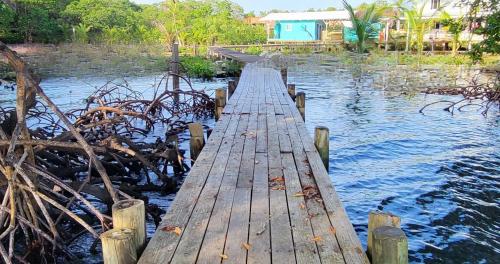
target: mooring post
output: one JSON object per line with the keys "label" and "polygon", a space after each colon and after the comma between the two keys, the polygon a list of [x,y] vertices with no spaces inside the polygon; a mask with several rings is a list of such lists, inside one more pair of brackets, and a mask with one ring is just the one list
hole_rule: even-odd
{"label": "mooring post", "polygon": [[287,90],[290,97],[294,100],[295,100],[295,84],[288,84],[287,86]]}
{"label": "mooring post", "polygon": [[396,227],[399,228],[401,221],[399,217],[388,212],[374,211],[369,212],[368,226],[368,230],[367,249],[367,254],[370,258],[371,256],[373,245],[373,232],[376,228],[384,226]]}
{"label": "mooring post", "polygon": [[305,121],[305,102],[306,96],[304,92],[298,92],[295,99],[296,105],[304,121]]}
{"label": "mooring post", "polygon": [[112,209],[113,229],[128,229],[132,230],[133,234],[133,240],[134,248],[137,254],[140,255],[145,246],[146,238],[145,206],[144,201],[137,199],[130,199],[126,200],[123,200],[113,204]]}
{"label": "mooring post", "polygon": [[226,89],[220,88],[218,89],[216,89],[215,96],[215,117],[216,121],[219,119],[222,114],[224,108],[226,104]]}
{"label": "mooring post", "polygon": [[232,98],[231,97],[234,93],[236,89],[236,81],[234,80],[230,80],[228,83],[228,99]]}
{"label": "mooring post", "polygon": [[283,80],[285,87],[287,84],[287,68],[281,68],[281,76]]}
{"label": "mooring post", "polygon": [[171,65],[172,79],[174,95],[174,102],[177,103],[179,102],[179,98],[180,84],[179,77],[180,73],[179,69],[180,69],[179,65],[180,61],[179,56],[179,44],[175,41],[172,45],[172,54]]}
{"label": "mooring post", "polygon": [[388,226],[377,227],[373,232],[373,241],[372,264],[408,264],[408,243],[407,238],[405,234],[400,228]]}
{"label": "mooring post", "polygon": [[326,170],[329,171],[329,129],[323,126],[319,126],[315,128],[315,130],[314,143],[324,164]]}
{"label": "mooring post", "polygon": [[197,158],[202,150],[205,144],[203,128],[202,124],[198,123],[191,123],[187,126],[189,127],[190,137],[190,155],[193,163]]}
{"label": "mooring post", "polygon": [[100,237],[102,244],[103,260],[105,264],[133,264],[137,263],[137,253],[135,249],[134,242],[134,233],[132,229],[126,229],[128,228],[121,229],[113,228],[100,235]]}

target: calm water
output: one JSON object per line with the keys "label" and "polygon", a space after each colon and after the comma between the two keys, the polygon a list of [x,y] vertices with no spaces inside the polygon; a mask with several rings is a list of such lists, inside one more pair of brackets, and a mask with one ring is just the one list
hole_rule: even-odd
{"label": "calm water", "polygon": [[[371,86],[367,83],[355,85],[349,72],[334,66],[321,63],[322,66],[292,67],[289,72],[289,81],[295,83],[298,91],[305,91],[307,95],[306,122],[312,135],[315,126],[322,125],[330,128],[330,175],[353,223],[362,241],[366,242],[367,219],[369,210],[384,209],[402,217],[402,227],[409,238],[410,260],[414,263],[498,263],[500,249],[499,220],[500,132],[499,115],[492,112],[486,119],[476,111],[462,112],[453,116],[437,107],[427,110],[425,116],[417,112],[424,104],[444,98],[442,96],[418,95],[410,98],[386,93]],[[45,80],[42,85],[51,98],[63,109],[74,108],[97,87],[106,83],[109,79],[99,78],[58,78]],[[127,79],[136,90],[149,92],[157,76]],[[208,83],[194,82],[194,88],[212,90],[226,85],[224,80]],[[174,196],[163,197],[157,194],[150,194],[151,201],[167,209]],[[0,102],[2,106],[12,101],[14,94],[0,88]],[[88,248],[88,238],[84,237],[73,246],[85,253]],[[101,261],[100,257],[85,256],[85,263]],[[148,223],[148,234],[154,233],[154,224]],[[165,131],[159,127],[153,134],[162,136]],[[206,124],[212,125],[214,121],[204,120]],[[184,141],[183,149],[189,149]]]}
{"label": "calm water", "polygon": [[410,259],[411,263],[500,263],[500,202],[500,116],[496,112],[485,118],[476,111],[458,113],[453,116],[437,107],[427,110],[425,116],[418,112],[423,105],[443,98],[455,99],[451,97],[419,95],[409,98],[387,94],[366,84],[355,85],[350,74],[344,70],[329,66],[315,66],[306,71],[302,65],[289,70],[289,81],[297,84],[297,90],[306,92],[306,122],[312,136],[315,126],[327,126],[330,130],[330,176],[363,243],[367,241],[367,219],[369,211],[378,209],[392,212],[402,218],[402,227],[409,239]]}

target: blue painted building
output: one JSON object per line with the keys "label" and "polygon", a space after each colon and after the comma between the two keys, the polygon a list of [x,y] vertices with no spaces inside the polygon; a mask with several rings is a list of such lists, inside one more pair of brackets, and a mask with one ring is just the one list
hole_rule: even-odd
{"label": "blue painted building", "polygon": [[318,41],[323,40],[323,33],[328,26],[328,22],[337,21],[344,21],[349,19],[349,14],[345,11],[325,11],[321,12],[308,12],[286,13],[271,13],[259,20],[267,24],[267,33],[268,41]]}
{"label": "blue painted building", "polygon": [[321,33],[325,26],[325,22],[318,20],[290,20],[288,21],[276,21],[274,28],[274,39],[285,41],[312,41],[321,40]]}

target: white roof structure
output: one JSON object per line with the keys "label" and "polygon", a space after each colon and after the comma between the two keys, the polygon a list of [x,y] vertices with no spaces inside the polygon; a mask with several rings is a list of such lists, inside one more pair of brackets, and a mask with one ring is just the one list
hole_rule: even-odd
{"label": "white roof structure", "polygon": [[322,11],[320,12],[304,12],[282,13],[271,13],[264,17],[259,20],[262,22],[282,21],[299,20],[321,20],[325,21],[332,20],[349,20],[349,13],[346,11]]}

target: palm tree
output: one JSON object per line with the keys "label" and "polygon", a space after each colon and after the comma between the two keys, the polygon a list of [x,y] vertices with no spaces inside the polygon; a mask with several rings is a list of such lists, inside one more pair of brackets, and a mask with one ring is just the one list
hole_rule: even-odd
{"label": "palm tree", "polygon": [[356,34],[357,38],[356,46],[358,53],[363,53],[365,50],[365,45],[368,38],[370,34],[377,31],[377,29],[374,24],[377,23],[379,18],[378,12],[376,12],[376,6],[374,3],[369,5],[364,12],[364,14],[360,16],[356,15],[354,10],[351,5],[346,2],[346,0],[342,0],[345,8],[349,13],[351,22],[352,23],[352,27]]}

